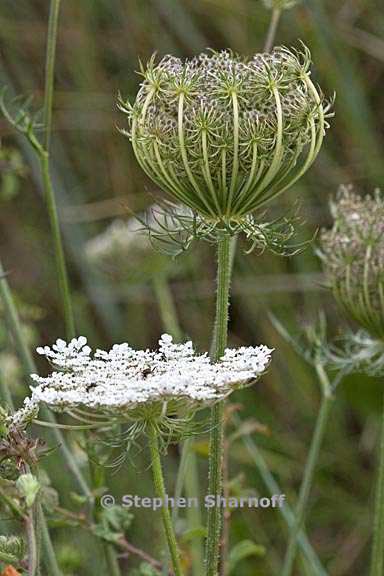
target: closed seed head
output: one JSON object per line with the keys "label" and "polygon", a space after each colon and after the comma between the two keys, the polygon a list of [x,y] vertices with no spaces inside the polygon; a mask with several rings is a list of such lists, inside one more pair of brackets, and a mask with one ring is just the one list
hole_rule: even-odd
{"label": "closed seed head", "polygon": [[238,221],[287,189],[303,175],[315,159],[320,149],[326,127],[327,107],[323,105],[323,97],[310,79],[310,52],[304,47],[300,53],[281,46],[270,53],[257,54],[250,58],[244,58],[230,51],[203,53],[187,61],[167,55],[158,64],[153,57],[146,68],[142,68],[143,80],[133,105],[120,99],[119,107],[128,117],[129,128],[123,132],[131,139],[136,158],[147,175],[174,198],[202,216],[217,221]]}
{"label": "closed seed head", "polygon": [[372,195],[361,196],[355,192],[351,186],[342,186],[335,200],[331,204],[331,210],[334,222],[331,230],[324,230],[321,235],[321,253],[326,274],[337,300],[348,315],[375,337],[384,338],[384,198],[378,190]]}

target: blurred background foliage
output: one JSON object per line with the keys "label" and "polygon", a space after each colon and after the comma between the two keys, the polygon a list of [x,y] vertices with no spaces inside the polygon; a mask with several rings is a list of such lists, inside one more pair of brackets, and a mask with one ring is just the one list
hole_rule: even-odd
{"label": "blurred background foliage", "polygon": [[[129,143],[116,130],[125,123],[115,107],[118,91],[133,98],[139,82],[138,59],[147,60],[154,51],[188,57],[207,48],[230,48],[248,54],[262,50],[271,14],[260,0],[68,0],[62,3],[57,55],[52,164],[72,282],[79,334],[86,334],[91,344],[105,346],[126,339],[134,346],[153,346],[163,328],[152,284],[138,275],[139,281],[122,281],[91,264],[84,256],[84,242],[101,231],[116,217],[124,218],[149,206],[158,198],[158,191],[139,169]],[[328,201],[340,183],[352,182],[363,193],[381,185],[384,179],[383,145],[384,103],[383,97],[384,17],[381,0],[306,0],[283,15],[275,44],[297,45],[300,38],[310,47],[315,65],[313,74],[329,96],[336,92],[335,117],[319,158],[309,173],[271,208],[273,215],[285,214],[298,199],[304,221],[299,238],[308,240],[318,228],[329,223]],[[315,321],[319,309],[325,310],[330,336],[338,335],[344,324],[323,281],[320,266],[312,246],[293,258],[244,253],[244,243],[236,254],[230,329],[231,345],[264,343],[277,349],[270,371],[256,386],[236,396],[241,418],[257,420],[253,436],[291,504],[295,500],[319,403],[319,387],[313,372],[273,328],[266,311],[272,311],[293,333]],[[348,377],[340,386],[317,473],[307,528],[312,543],[331,576],[367,574],[375,446],[382,382],[359,375]],[[35,158],[27,142],[0,120],[0,252],[32,345],[49,343],[64,334],[49,227]],[[8,85],[10,94],[33,95],[35,107],[42,106],[45,48],[49,1],[43,0],[2,0],[0,8],[0,83]],[[175,274],[167,269],[183,333],[201,349],[208,349],[213,315],[215,263],[211,247],[200,242],[174,262]],[[233,573],[239,576],[278,575],[286,540],[286,528],[276,510],[234,511],[231,520],[231,545],[247,538],[265,547],[266,553],[239,561]],[[69,529],[54,532],[65,574],[104,574],[86,536]],[[234,493],[267,493],[252,459],[242,444],[234,440],[230,452],[230,489]],[[138,450],[117,473],[108,475],[108,493],[149,494],[146,453]],[[140,511],[129,528],[129,539],[158,556],[161,539],[159,513]],[[21,402],[25,389],[3,321],[0,325],[0,376],[12,385],[16,398]],[[71,500],[72,483],[55,453],[45,459],[46,468],[64,504]],[[178,448],[172,448],[167,463],[169,493],[173,491]],[[203,486],[205,490],[207,442],[196,443]],[[126,255],[125,268],[141,266],[134,255]],[[129,575],[139,562],[132,556],[125,561]]]}

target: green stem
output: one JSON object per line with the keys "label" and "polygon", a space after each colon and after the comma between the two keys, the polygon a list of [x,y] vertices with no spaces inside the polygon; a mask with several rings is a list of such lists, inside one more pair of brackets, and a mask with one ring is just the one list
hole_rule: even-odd
{"label": "green stem", "polygon": [[[199,482],[197,462],[196,456],[192,448],[193,442],[193,438],[187,438],[183,443],[180,462],[177,475],[175,489],[175,499],[177,500],[182,494],[184,485],[187,498],[198,497],[199,493]],[[176,309],[166,274],[159,274],[153,277],[153,285],[159,308],[164,330],[171,334],[178,343],[182,338],[182,331],[180,326]],[[194,576],[200,576],[201,566],[203,562],[203,554],[200,540],[194,539],[191,545],[192,565],[192,571]],[[192,506],[187,511],[188,527],[191,529],[201,526],[201,514],[199,508]],[[179,508],[175,506],[172,511],[172,521],[174,526],[177,524]]]}
{"label": "green stem", "polygon": [[43,544],[44,562],[47,572],[51,576],[62,576],[62,573],[58,565],[53,545],[50,536],[48,527],[47,522],[42,509],[41,503],[38,503],[37,508],[37,524],[40,528],[42,543]]}
{"label": "green stem", "polygon": [[[216,313],[214,332],[213,338],[212,359],[218,361],[223,355],[227,346],[228,324],[228,315],[232,261],[231,240],[228,235],[224,235],[218,240],[217,255],[217,280]],[[208,491],[209,495],[222,496],[222,471],[224,435],[224,402],[219,402],[212,408],[211,417],[211,424],[209,462],[209,482]],[[208,509],[206,552],[206,576],[217,576],[218,572],[219,558],[222,524],[222,513],[219,505]]]}
{"label": "green stem", "polygon": [[[200,494],[199,489],[198,461],[197,456],[191,447],[189,447],[189,454],[187,466],[187,471],[185,479],[185,492],[187,499],[191,498],[195,498],[199,499]],[[199,538],[194,538],[191,544],[192,570],[193,576],[200,576],[203,563],[203,552],[202,540]],[[192,506],[187,509],[187,517],[189,529],[200,528],[202,525],[201,511],[199,506]]]}
{"label": "green stem", "polygon": [[[193,438],[188,437],[183,443],[180,461],[177,476],[174,496],[176,501],[181,497],[184,489],[187,499],[192,498],[199,498],[199,482],[197,458],[193,448]],[[192,572],[193,576],[201,576],[201,567],[203,563],[203,552],[201,542],[199,538],[194,538],[191,544],[192,568]],[[188,528],[192,530],[202,526],[201,512],[199,507],[192,506],[187,508],[187,518]],[[172,521],[174,526],[177,524],[179,509],[176,505],[172,511]]]}
{"label": "green stem", "polygon": [[379,452],[379,464],[376,489],[373,531],[373,541],[371,563],[370,576],[381,576],[383,573],[384,564],[383,560],[384,544],[384,397],[383,400],[383,409],[381,427],[381,434]]}
{"label": "green stem", "polygon": [[[94,442],[94,438],[88,433],[86,436],[86,452],[88,456],[89,472],[92,487],[95,492],[99,492],[106,484],[106,469],[97,462],[97,451]],[[113,545],[102,539],[101,544],[103,550],[105,559],[108,570],[108,575],[113,576],[121,576],[120,568],[115,549]],[[103,510],[98,501],[93,508],[92,513],[93,520],[95,524],[103,523],[107,529],[107,519],[102,515]]]}
{"label": "green stem", "polygon": [[176,309],[172,295],[166,275],[158,272],[153,278],[153,286],[159,308],[161,318],[163,327],[176,341],[180,342],[182,338],[182,331],[179,323]]}
{"label": "green stem", "polygon": [[55,196],[50,175],[49,160],[49,154],[44,151],[40,155],[40,162],[48,213],[50,221],[52,235],[53,239],[59,285],[63,306],[67,338],[70,339],[75,336],[75,325],[68,276],[64,252],[58,214]]}
{"label": "green stem", "polygon": [[[261,452],[255,441],[249,436],[242,436],[243,443],[253,460],[262,480],[270,495],[282,494],[282,490],[271,473]],[[327,576],[327,575],[310,543],[302,529],[298,536],[298,544],[311,569],[314,576]],[[289,529],[292,530],[295,522],[294,512],[286,501],[283,506],[278,508]],[[242,420],[234,413],[232,420],[236,426],[240,426]]]}
{"label": "green stem", "polygon": [[[40,566],[41,562],[40,559],[41,543],[43,546],[43,554],[45,567],[50,576],[63,576],[58,565],[54,549],[50,535],[46,518],[42,507],[40,494],[38,494],[33,506],[34,512],[36,536],[37,564],[37,574],[40,574]],[[30,465],[29,470],[38,480],[40,476],[38,467],[35,465]]]}
{"label": "green stem", "polygon": [[268,31],[267,36],[264,47],[264,52],[270,52],[273,47],[273,45],[281,15],[281,9],[277,8],[273,8],[270,24]]}
{"label": "green stem", "polygon": [[27,543],[28,551],[28,576],[35,576],[37,572],[38,568],[38,559],[37,540],[36,536],[34,516],[34,504],[32,508],[31,508],[25,521],[25,526]]}
{"label": "green stem", "polygon": [[108,576],[121,576],[121,573],[119,563],[117,559],[116,552],[112,545],[108,544],[104,546],[105,557],[108,568]]}
{"label": "green stem", "polygon": [[60,0],[51,0],[47,39],[46,58],[43,118],[45,130],[44,143],[44,148],[39,149],[38,153],[44,189],[54,246],[59,286],[62,300],[66,330],[67,339],[73,338],[75,334],[75,325],[67,270],[64,253],[56,200],[53,188],[50,172],[50,143],[52,127],[52,115],[54,80],[54,74]]}
{"label": "green stem", "polygon": [[290,576],[293,570],[298,544],[298,538],[300,530],[304,524],[307,505],[317,462],[318,462],[319,454],[328,421],[333,400],[333,396],[329,393],[323,395],[313,437],[304,472],[303,480],[300,489],[298,501],[295,512],[295,520],[291,531],[283,567],[282,576]]}
{"label": "green stem", "polygon": [[164,529],[173,565],[175,576],[182,576],[182,571],[179,552],[169,509],[166,505],[166,494],[164,480],[162,470],[157,432],[154,425],[150,424],[148,429],[149,433],[149,444],[151,459],[153,478],[156,495],[160,498],[163,504],[161,510]]}
{"label": "green stem", "polygon": [[53,96],[54,74],[57,37],[58,24],[60,5],[60,0],[52,0],[50,6],[46,54],[45,77],[44,103],[43,112],[43,119],[45,130],[44,145],[47,152],[49,151],[50,146],[50,142],[52,122],[52,110]]}

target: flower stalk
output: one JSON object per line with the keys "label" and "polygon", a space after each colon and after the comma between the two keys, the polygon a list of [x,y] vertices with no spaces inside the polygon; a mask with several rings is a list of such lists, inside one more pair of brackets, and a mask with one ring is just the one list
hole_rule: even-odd
{"label": "flower stalk", "polygon": [[[216,313],[212,351],[212,356],[216,361],[223,356],[227,344],[228,326],[228,317],[231,272],[231,244],[229,235],[225,235],[218,241],[217,252],[217,282]],[[209,480],[208,493],[214,495],[221,496],[223,487],[222,469],[224,442],[224,401],[218,403],[212,408],[211,417],[210,449],[209,454]],[[218,572],[222,522],[222,513],[220,508],[216,506],[208,509],[207,528],[206,557],[206,576],[216,576]]]}
{"label": "flower stalk", "polygon": [[156,494],[162,500],[163,504],[161,508],[161,512],[165,534],[167,541],[171,557],[175,576],[181,576],[183,575],[178,547],[170,513],[168,507],[165,505],[166,501],[166,493],[162,469],[161,462],[158,435],[156,427],[151,422],[148,427],[148,437],[151,459],[154,486]]}

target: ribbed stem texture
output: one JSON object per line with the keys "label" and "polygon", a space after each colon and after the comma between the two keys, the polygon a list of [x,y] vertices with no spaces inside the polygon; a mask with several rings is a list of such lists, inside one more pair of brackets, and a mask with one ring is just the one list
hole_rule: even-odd
{"label": "ribbed stem texture", "polygon": [[[212,350],[211,354],[214,361],[218,361],[223,355],[227,345],[228,325],[228,315],[231,273],[232,266],[230,245],[231,245],[230,237],[226,235],[218,241],[217,258],[217,282],[216,315]],[[211,427],[209,461],[209,482],[208,493],[216,497],[222,495],[222,470],[224,434],[224,402],[219,402],[213,407],[211,415]],[[219,505],[208,509],[208,517],[206,551],[206,576],[217,576],[218,572],[222,522],[222,513]]]}

